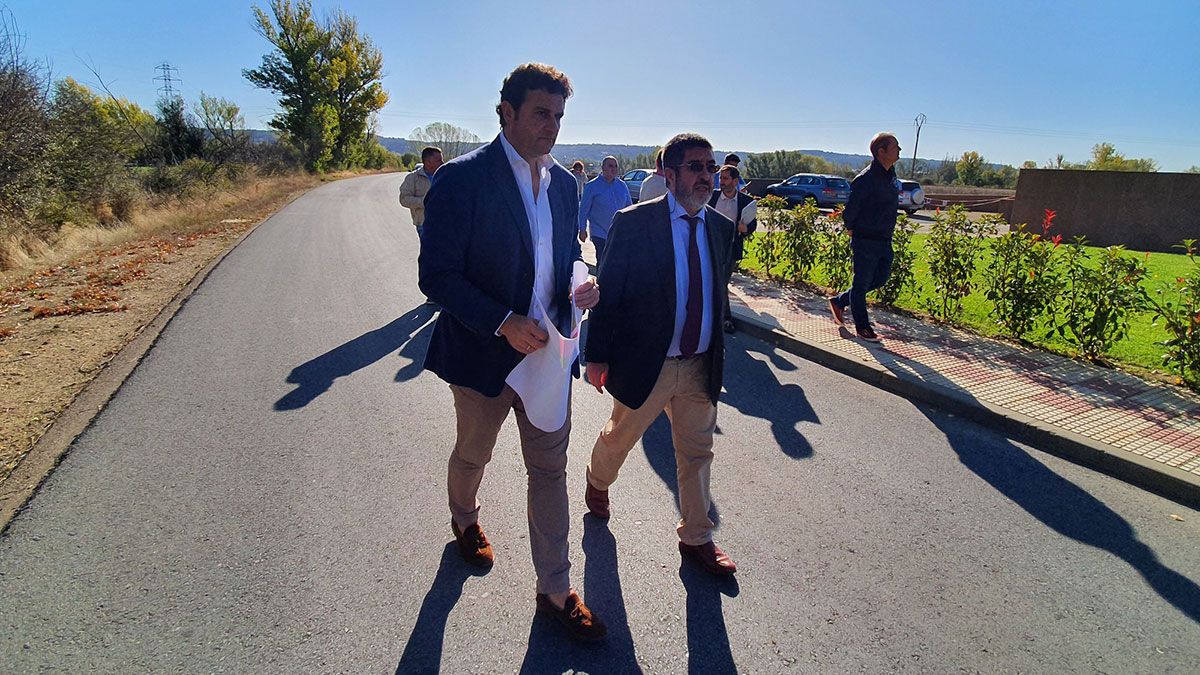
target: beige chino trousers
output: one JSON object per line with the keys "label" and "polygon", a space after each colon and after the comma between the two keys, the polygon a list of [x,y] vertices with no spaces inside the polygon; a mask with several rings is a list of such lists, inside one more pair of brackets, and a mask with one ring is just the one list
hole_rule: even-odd
{"label": "beige chino trousers", "polygon": [[714,524],[710,518],[710,472],[717,409],[708,396],[709,360],[702,354],[689,359],[666,359],[659,377],[648,398],[640,408],[632,409],[615,400],[612,414],[595,443],[587,470],[587,479],[594,488],[606,491],[616,480],[620,469],[630,451],[661,412],[665,410],[670,421],[676,461],[680,519],[677,528],[678,537],[685,544],[700,545],[711,541]]}
{"label": "beige chino trousers", "polygon": [[457,439],[449,461],[448,480],[449,505],[454,522],[463,530],[478,521],[480,508],[477,495],[486,464],[490,461],[500,430],[510,411],[515,412],[528,479],[527,494],[527,509],[532,557],[536,575],[538,593],[559,593],[569,591],[569,508],[566,484],[567,451],[571,424],[569,415],[562,428],[553,432],[543,431],[530,423],[521,400],[507,384],[498,397],[488,397],[471,388],[449,385],[453,394],[457,420]]}

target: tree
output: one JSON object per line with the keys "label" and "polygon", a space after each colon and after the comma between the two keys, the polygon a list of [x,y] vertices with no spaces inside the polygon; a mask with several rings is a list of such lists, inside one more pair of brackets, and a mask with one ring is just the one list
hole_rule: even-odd
{"label": "tree", "polygon": [[1032,160],[1026,160],[1022,165],[1021,169],[1037,169],[1038,167],[1036,162]]}
{"label": "tree", "polygon": [[275,51],[264,56],[259,69],[244,70],[243,75],[256,86],[279,93],[282,111],[268,124],[302,152],[308,170],[321,172],[327,168],[361,165],[367,155],[367,126],[371,115],[383,107],[388,99],[379,81],[382,76],[382,55],[369,38],[359,34],[357,20],[340,11],[323,25],[313,18],[311,0],[271,0],[271,14],[254,6],[255,30],[275,47]]}
{"label": "tree", "polygon": [[46,150],[50,140],[50,120],[48,106],[49,74],[46,64],[27,59],[23,54],[24,42],[9,11],[0,7],[0,108],[3,112],[0,116],[0,219],[19,219],[44,200],[47,168]]}
{"label": "tree", "polygon": [[808,173],[831,174],[834,170],[833,165],[825,159],[812,155],[803,154],[797,151],[779,150],[773,152],[748,154],[743,167],[744,173],[749,176],[765,178],[783,178],[799,173]]}
{"label": "tree", "polygon": [[974,151],[966,151],[956,164],[957,182],[962,185],[969,186],[977,186],[981,184],[981,180],[986,163],[983,157]]}
{"label": "tree", "polygon": [[[482,141],[477,135],[466,129],[444,122],[434,122],[425,126],[414,129],[409,135],[407,140],[416,145],[432,146],[439,147],[442,151],[444,159],[448,160],[474,149],[480,145]],[[420,150],[415,146],[412,150]]]}
{"label": "tree", "polygon": [[1092,159],[1084,165],[1085,169],[1093,170],[1147,172],[1155,172],[1159,169],[1157,163],[1152,159],[1128,159],[1110,143],[1102,142],[1092,147]]}
{"label": "tree", "polygon": [[296,146],[303,156],[305,167],[311,171],[322,171],[331,160],[337,115],[329,101],[329,89],[322,62],[322,52],[330,41],[329,34],[318,25],[312,15],[311,2],[303,0],[294,5],[290,0],[271,0],[271,16],[257,6],[252,8],[256,20],[255,30],[275,47],[275,52],[264,55],[262,65],[257,69],[243,71],[243,76],[256,86],[273,91],[280,96],[279,103],[282,110],[268,124],[280,133],[282,140]]}
{"label": "tree", "polygon": [[199,123],[187,110],[182,97],[177,96],[172,98],[163,98],[158,102],[157,132],[155,145],[158,155],[157,160],[163,163],[178,164],[190,158],[202,156],[204,148],[204,135],[199,127]]}
{"label": "tree", "polygon": [[230,162],[244,160],[249,156],[250,136],[245,127],[244,118],[236,104],[224,99],[211,96],[201,92],[197,108],[200,116],[200,121],[206,133],[203,152],[204,157],[218,167]]}
{"label": "tree", "polygon": [[1200,174],[1200,165],[1193,165],[1188,169],[1186,173],[1195,174]]}
{"label": "tree", "polygon": [[371,147],[375,144],[374,138],[368,139],[368,122],[372,115],[386,105],[388,97],[380,82],[383,74],[382,52],[372,44],[370,38],[359,34],[357,20],[340,11],[333,18],[327,50],[327,70],[330,83],[332,102],[336,118],[336,130],[333,141],[332,160],[335,166],[344,168],[363,164]]}

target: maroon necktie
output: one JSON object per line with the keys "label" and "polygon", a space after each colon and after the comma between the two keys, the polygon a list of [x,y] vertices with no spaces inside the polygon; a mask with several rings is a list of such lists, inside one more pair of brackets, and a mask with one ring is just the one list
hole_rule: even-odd
{"label": "maroon necktie", "polygon": [[703,290],[699,249],[697,238],[697,227],[702,218],[698,216],[683,216],[689,223],[688,267],[688,294],[686,304],[686,313],[680,341],[681,355],[686,358],[695,354],[699,344],[701,330],[703,307]]}

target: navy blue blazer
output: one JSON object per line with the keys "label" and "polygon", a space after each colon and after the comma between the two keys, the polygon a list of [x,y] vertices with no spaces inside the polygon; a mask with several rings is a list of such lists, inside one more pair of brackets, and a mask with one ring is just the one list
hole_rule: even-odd
{"label": "navy blue blazer", "polygon": [[[658,379],[667,355],[674,329],[676,300],[674,245],[667,198],[663,196],[617,211],[610,228],[604,263],[599,271],[600,302],[592,311],[586,346],[587,361],[608,364],[607,387],[614,398],[630,408],[639,408],[644,404]],[[710,318],[711,344],[704,356],[709,365],[708,395],[715,406],[722,385],[724,356],[723,307],[727,297],[726,279],[732,255],[733,223],[713,208],[705,206],[705,228],[713,274],[709,284],[713,300]]]}
{"label": "navy blue blazer", "polygon": [[[509,312],[528,316],[534,281],[533,241],[522,198],[499,136],[492,143],[440,166],[425,199],[425,215],[419,260],[419,287],[426,296],[441,307],[423,366],[450,384],[468,387],[490,397],[499,395],[509,374],[524,356],[494,333]],[[552,167],[548,194],[553,223],[554,321],[561,333],[569,334],[571,319],[569,289],[573,263],[581,257],[577,226],[577,182],[567,170],[557,164]]]}

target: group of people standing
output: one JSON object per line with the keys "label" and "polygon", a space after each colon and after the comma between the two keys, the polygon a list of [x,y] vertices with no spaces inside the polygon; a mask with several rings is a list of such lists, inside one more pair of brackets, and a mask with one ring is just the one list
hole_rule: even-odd
{"label": "group of people standing", "polygon": [[[447,483],[451,530],[462,558],[473,565],[491,567],[495,554],[481,523],[478,491],[501,428],[510,413],[515,414],[527,476],[528,527],[536,582],[535,609],[559,621],[574,638],[602,639],[608,630],[573,588],[570,580],[567,452],[571,427],[570,414],[559,428],[540,429],[508,379],[522,361],[546,346],[551,335],[571,336],[576,310],[591,310],[586,340],[586,382],[613,397],[612,414],[593,444],[581,499],[592,517],[608,520],[614,508],[609,493],[630,450],[663,410],[670,420],[677,468],[680,519],[676,528],[680,553],[716,576],[735,574],[737,565],[714,541],[709,488],[719,393],[722,387],[725,329],[730,327],[727,284],[745,239],[755,228],[751,198],[737,188],[742,177],[734,165],[717,166],[710,141],[694,133],[680,133],[665,143],[659,159],[665,194],[643,198],[634,206],[610,156],[603,161],[600,176],[583,186],[551,156],[573,88],[567,76],[552,66],[527,62],[505,78],[496,110],[502,130],[492,143],[444,164],[422,152],[423,177],[412,172],[404,183],[430,181],[421,201],[419,287],[440,309],[423,365],[450,385],[457,419],[457,436],[449,458]],[[571,279],[588,233],[597,248],[598,274],[576,285]],[[579,377],[578,361],[570,365],[571,376]]]}

